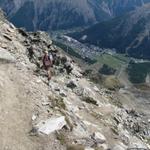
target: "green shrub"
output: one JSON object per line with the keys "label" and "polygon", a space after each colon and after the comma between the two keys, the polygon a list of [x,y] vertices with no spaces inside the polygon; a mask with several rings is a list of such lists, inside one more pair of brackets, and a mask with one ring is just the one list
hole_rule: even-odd
{"label": "green shrub", "polygon": [[100,68],[99,73],[106,75],[114,75],[116,71],[116,70],[112,68],[105,64],[101,67],[103,68]]}
{"label": "green shrub", "polygon": [[66,143],[66,138],[64,134],[62,133],[60,133],[56,132],[56,136],[57,140],[59,140],[61,144],[61,145],[65,145]]}
{"label": "green shrub", "polygon": [[62,97],[53,97],[49,96],[49,100],[51,101],[53,107],[57,107],[64,110],[66,109],[66,106]]}

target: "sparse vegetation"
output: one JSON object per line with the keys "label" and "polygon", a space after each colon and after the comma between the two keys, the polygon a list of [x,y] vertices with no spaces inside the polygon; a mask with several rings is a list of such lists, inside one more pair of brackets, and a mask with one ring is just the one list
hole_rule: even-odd
{"label": "sparse vegetation", "polygon": [[68,145],[67,148],[67,150],[84,150],[84,146],[80,145]]}
{"label": "sparse vegetation", "polygon": [[83,73],[84,76],[90,76],[92,72],[92,69],[86,69]]}
{"label": "sparse vegetation", "polygon": [[89,96],[85,97],[82,97],[82,100],[88,103],[90,103],[94,105],[98,106],[97,101],[95,100],[91,97],[87,97]]}
{"label": "sparse vegetation", "polygon": [[93,117],[97,119],[100,119],[104,116],[99,113],[92,111],[90,113]]}
{"label": "sparse vegetation", "polygon": [[66,115],[65,114],[65,119],[67,123],[67,124],[70,128],[70,132],[71,131],[73,130],[73,125],[70,120],[68,116]]}
{"label": "sparse vegetation", "polygon": [[73,127],[73,123],[71,121],[69,117],[66,113],[66,112],[61,110],[61,114],[65,116],[65,122],[66,120],[68,127],[69,125],[70,131],[72,131]]}
{"label": "sparse vegetation", "polygon": [[110,103],[111,103],[116,106],[120,108],[123,108],[123,105],[120,100],[115,99],[111,99]]}
{"label": "sparse vegetation", "polygon": [[104,85],[107,89],[112,90],[116,90],[122,87],[122,86],[118,79],[114,76],[108,76],[110,77],[106,77],[106,79],[104,81]]}
{"label": "sparse vegetation", "polygon": [[136,88],[141,90],[144,91],[150,91],[150,86],[146,84],[139,84],[135,85]]}
{"label": "sparse vegetation", "polygon": [[51,102],[53,107],[57,107],[64,110],[66,109],[66,106],[64,102],[62,97],[54,97],[56,98],[49,96],[49,98]]}
{"label": "sparse vegetation", "polygon": [[106,75],[114,75],[116,71],[116,69],[114,69],[105,64],[104,64],[102,68],[100,68],[99,73]]}
{"label": "sparse vegetation", "polygon": [[103,80],[102,74],[101,76],[98,72],[97,74],[93,74],[89,75],[90,80],[95,83],[97,84],[101,84]]}
{"label": "sparse vegetation", "polygon": [[118,128],[116,127],[112,127],[111,129],[114,134],[118,135]]}
{"label": "sparse vegetation", "polygon": [[148,138],[147,141],[148,144],[150,144],[150,138]]}
{"label": "sparse vegetation", "polygon": [[66,138],[64,134],[60,132],[56,132],[56,136],[57,140],[59,140],[61,144],[62,145],[66,145],[67,141],[66,143]]}

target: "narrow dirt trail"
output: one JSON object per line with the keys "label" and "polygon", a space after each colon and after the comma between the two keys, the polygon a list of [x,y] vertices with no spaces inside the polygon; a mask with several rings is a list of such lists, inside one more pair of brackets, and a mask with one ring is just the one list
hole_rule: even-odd
{"label": "narrow dirt trail", "polygon": [[22,83],[21,82],[20,77],[18,77],[14,75],[18,73],[14,73],[14,68],[10,65],[1,65],[0,68],[0,78],[3,79],[2,87],[0,89],[0,123],[0,143],[2,150],[5,149],[14,149],[16,145],[20,145],[21,146],[17,149],[23,150],[27,148],[28,147],[32,147],[34,150],[34,143],[30,144],[31,143],[28,138],[27,135],[28,132],[31,127],[30,123],[29,118],[31,118],[31,110],[28,99],[26,99],[26,96],[24,92],[24,87]]}
{"label": "narrow dirt trail", "polygon": [[48,137],[33,137],[29,135],[29,131],[31,130],[32,126],[31,119],[33,114],[34,106],[35,108],[35,103],[34,101],[27,91],[26,83],[27,84],[28,84],[26,80],[23,80],[27,77],[22,77],[26,74],[22,74],[22,72],[16,69],[13,65],[7,64],[0,64],[0,150],[43,150],[52,149],[50,150],[56,149],[55,146],[52,148],[53,142],[49,140],[54,138],[52,137],[54,136]]}

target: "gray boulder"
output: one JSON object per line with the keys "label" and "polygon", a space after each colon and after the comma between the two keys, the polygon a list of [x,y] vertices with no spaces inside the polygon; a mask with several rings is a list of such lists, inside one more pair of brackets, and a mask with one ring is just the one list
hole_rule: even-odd
{"label": "gray boulder", "polygon": [[15,62],[15,59],[6,49],[0,48],[0,62],[10,63]]}
{"label": "gray boulder", "polygon": [[96,142],[97,143],[101,143],[102,144],[106,142],[106,139],[104,135],[99,132],[95,132],[92,136],[92,137]]}
{"label": "gray boulder", "polygon": [[73,89],[77,87],[77,82],[74,80],[72,80],[67,83],[67,87]]}

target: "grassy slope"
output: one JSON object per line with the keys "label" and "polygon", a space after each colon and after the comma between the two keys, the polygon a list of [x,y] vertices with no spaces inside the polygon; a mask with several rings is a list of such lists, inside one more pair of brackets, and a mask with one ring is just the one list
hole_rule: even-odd
{"label": "grassy slope", "polygon": [[120,54],[117,54],[113,56],[108,54],[104,54],[100,56],[97,56],[98,63],[101,64],[105,64],[115,69],[119,69],[124,63],[127,63],[128,59],[128,58]]}

